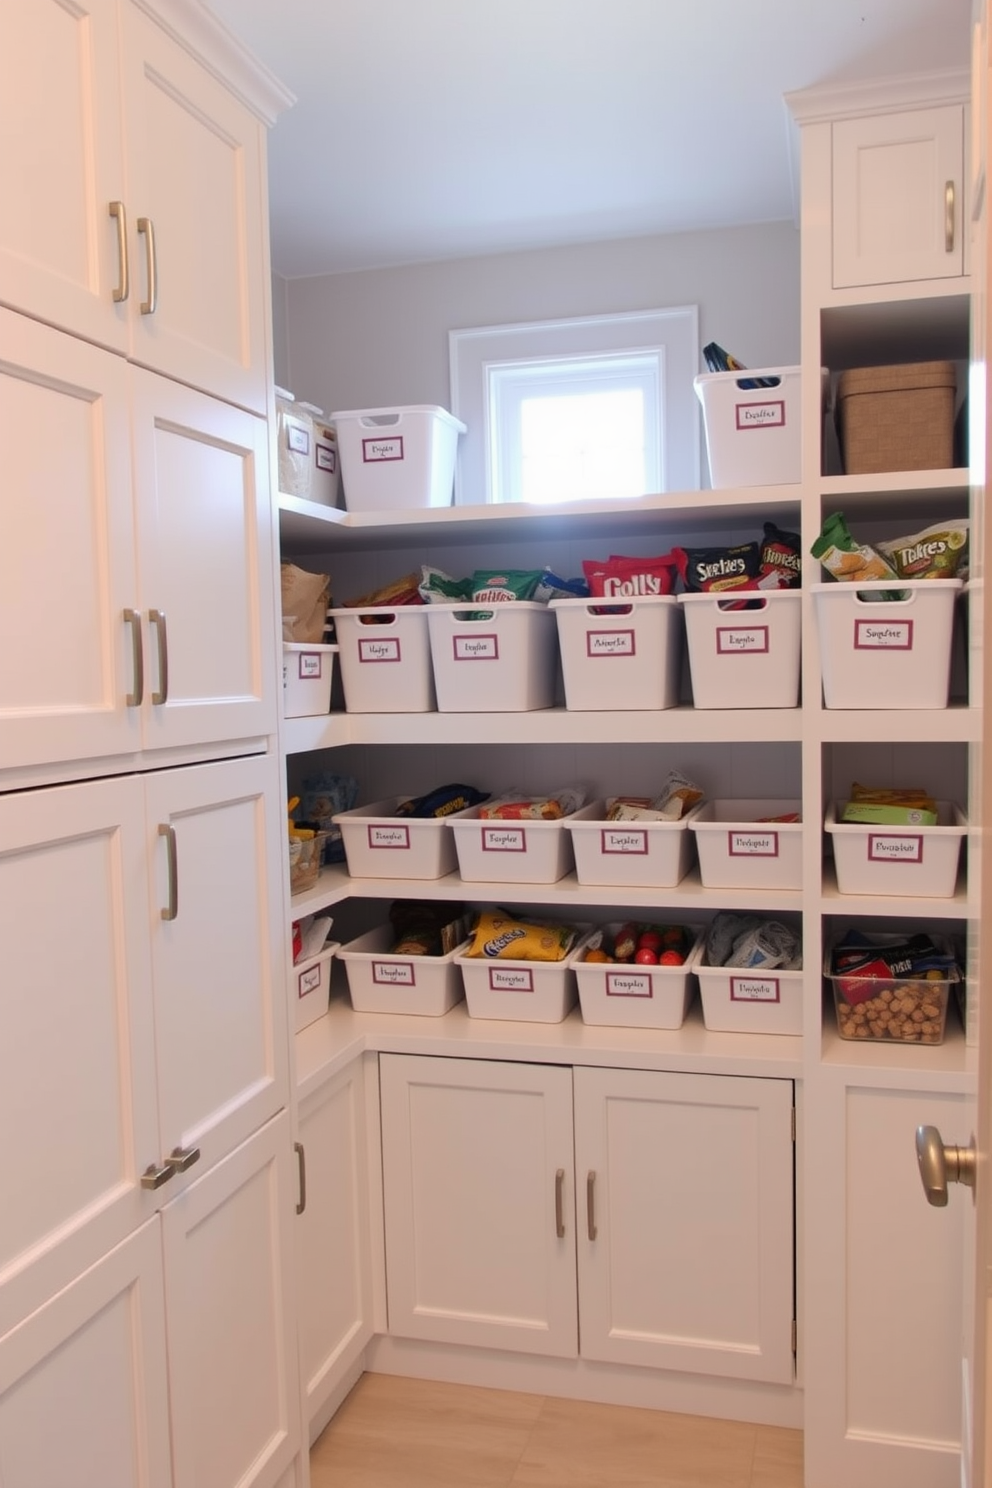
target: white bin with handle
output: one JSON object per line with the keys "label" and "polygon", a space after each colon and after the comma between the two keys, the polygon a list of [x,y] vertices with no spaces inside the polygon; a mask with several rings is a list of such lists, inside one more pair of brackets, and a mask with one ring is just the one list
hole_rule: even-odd
{"label": "white bin with handle", "polygon": [[349,512],[417,509],[449,506],[452,500],[458,436],[466,432],[466,426],[444,409],[432,404],[395,408],[340,411],[331,415],[337,436],[345,504]]}

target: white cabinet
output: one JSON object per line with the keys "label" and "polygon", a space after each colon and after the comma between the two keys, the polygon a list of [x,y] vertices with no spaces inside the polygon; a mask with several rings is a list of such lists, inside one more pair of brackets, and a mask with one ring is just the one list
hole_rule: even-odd
{"label": "white cabinet", "polygon": [[833,286],[838,288],[957,277],[963,275],[966,213],[964,209],[964,106],[960,104],[836,121],[832,126],[832,204]]}
{"label": "white cabinet", "polygon": [[295,1229],[296,1272],[299,1295],[299,1347],[305,1419],[313,1423],[372,1338],[371,1257],[363,1063],[360,1057],[299,1102],[297,1124],[301,1169],[301,1191]]}
{"label": "white cabinet", "polygon": [[127,363],[114,355],[17,314],[0,310],[5,365],[0,370],[0,443],[4,449],[6,496],[0,514],[0,767],[32,767],[66,759],[92,760],[144,750],[258,737],[275,729],[276,699],[273,651],[272,542],[265,421]]}
{"label": "white cabinet", "polygon": [[793,1214],[792,1085],[787,1081],[385,1055],[380,1057],[383,1125],[383,1167],[389,1330],[400,1336],[482,1346],[788,1384],[793,1381]]}
{"label": "white cabinet", "polygon": [[239,99],[131,0],[91,0],[68,8],[54,0],[10,0],[0,17],[0,132],[17,147],[5,150],[0,165],[0,301],[263,414],[266,409],[267,350],[266,219],[264,124]]}

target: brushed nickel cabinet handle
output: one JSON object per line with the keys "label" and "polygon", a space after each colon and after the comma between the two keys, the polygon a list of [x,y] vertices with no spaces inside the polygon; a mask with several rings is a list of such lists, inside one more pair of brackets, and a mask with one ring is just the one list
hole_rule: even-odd
{"label": "brushed nickel cabinet handle", "polygon": [[177,843],[175,829],[169,824],[158,824],[158,835],[166,839],[168,879],[168,893],[167,904],[160,912],[162,920],[171,921],[177,919],[178,909],[178,880]]}
{"label": "brushed nickel cabinet handle", "polygon": [[140,1186],[145,1189],[155,1190],[161,1187],[173,1177],[175,1171],[171,1162],[167,1162],[159,1166],[151,1163],[140,1178]]}
{"label": "brushed nickel cabinet handle", "polygon": [[128,249],[126,209],[122,201],[111,201],[108,205],[109,215],[116,220],[119,263],[119,279],[117,287],[113,291],[112,296],[114,303],[122,303],[128,299],[130,287],[129,280],[129,253]]}
{"label": "brushed nickel cabinet handle", "polygon": [[302,1215],[306,1207],[306,1176],[305,1153],[303,1144],[297,1141],[294,1145],[294,1150],[297,1156],[299,1172],[299,1200],[296,1206],[296,1215]]}
{"label": "brushed nickel cabinet handle", "polygon": [[126,694],[126,707],[137,707],[142,704],[144,687],[143,643],[140,612],[126,607],[123,611],[124,622],[130,627],[132,644],[132,661],[133,691]]}
{"label": "brushed nickel cabinet handle", "polygon": [[145,239],[148,298],[140,303],[140,311],[142,315],[153,315],[157,308],[158,289],[157,276],[157,262],[154,226],[152,220],[146,217],[139,217],[137,221],[137,230]]}
{"label": "brushed nickel cabinet handle", "polygon": [[201,1150],[196,1146],[185,1148],[176,1146],[172,1151],[167,1161],[176,1173],[185,1172],[195,1164],[201,1158]]}
{"label": "brushed nickel cabinet handle", "polygon": [[587,1177],[587,1232],[589,1241],[595,1241],[597,1237],[597,1229],[595,1221],[595,1186],[596,1174],[594,1170],[589,1170]]}
{"label": "brushed nickel cabinet handle", "polygon": [[560,1168],[556,1170],[555,1185],[555,1212],[556,1234],[557,1238],[563,1238],[565,1234],[563,1203],[563,1191],[565,1175],[565,1170]]}
{"label": "brushed nickel cabinet handle", "polygon": [[164,705],[168,699],[169,684],[168,671],[168,645],[166,616],[164,612],[157,609],[150,609],[148,613],[149,623],[155,627],[157,640],[158,680],[158,689],[152,692],[151,700],[154,705]]}
{"label": "brushed nickel cabinet handle", "polygon": [[945,215],[945,252],[950,253],[954,252],[955,234],[955,186],[953,181],[947,181],[945,185],[944,199]]}

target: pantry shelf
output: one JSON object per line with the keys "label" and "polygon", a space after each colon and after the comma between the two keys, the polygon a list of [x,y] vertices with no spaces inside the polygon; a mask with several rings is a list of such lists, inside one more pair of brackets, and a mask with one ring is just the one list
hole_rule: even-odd
{"label": "pantry shelf", "polygon": [[481,744],[521,743],[558,745],[723,742],[730,738],[740,742],[784,742],[801,740],[803,729],[801,709],[707,710],[684,706],[665,710],[582,712],[558,708],[516,713],[468,713],[350,714],[348,718],[348,741],[354,744],[395,744],[399,737],[408,745]]}
{"label": "pantry shelf", "polygon": [[963,868],[959,873],[955,894],[949,898],[874,896],[841,893],[838,888],[833,863],[824,864],[821,913],[836,916],[841,915],[906,918],[917,920],[936,919],[964,919],[977,910],[977,906],[970,906],[967,897],[966,877]]}
{"label": "pantry shelf", "polygon": [[902,1046],[875,1041],[856,1041],[842,1039],[837,1032],[833,1005],[825,1005],[821,1057],[823,1069],[836,1071],[843,1083],[850,1083],[851,1070],[857,1071],[876,1088],[904,1089],[909,1078],[915,1091],[933,1090],[944,1093],[972,1093],[976,1087],[975,1059],[976,1051],[969,1048],[954,1009],[948,1010],[948,1025],[944,1044],[927,1046],[917,1044]]}
{"label": "pantry shelf", "polygon": [[977,742],[981,737],[982,719],[981,710],[962,704],[953,704],[945,709],[889,710],[873,710],[807,709],[807,727],[821,743],[926,743]]}

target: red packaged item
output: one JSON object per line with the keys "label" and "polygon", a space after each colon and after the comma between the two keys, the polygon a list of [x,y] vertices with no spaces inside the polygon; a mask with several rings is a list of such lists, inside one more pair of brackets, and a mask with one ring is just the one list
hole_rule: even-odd
{"label": "red packaged item", "polygon": [[583,569],[589,588],[590,596],[621,600],[670,595],[674,592],[677,568],[675,553],[643,558],[612,555],[606,560],[583,560]]}
{"label": "red packaged item", "polygon": [[764,535],[760,545],[760,555],[758,587],[767,590],[777,590],[800,586],[802,562],[800,535],[779,528],[773,523],[767,521],[764,525]]}
{"label": "red packaged item", "polygon": [[759,545],[755,542],[733,546],[693,549],[675,548],[674,553],[686,591],[693,593],[712,593],[757,588],[760,562]]}

